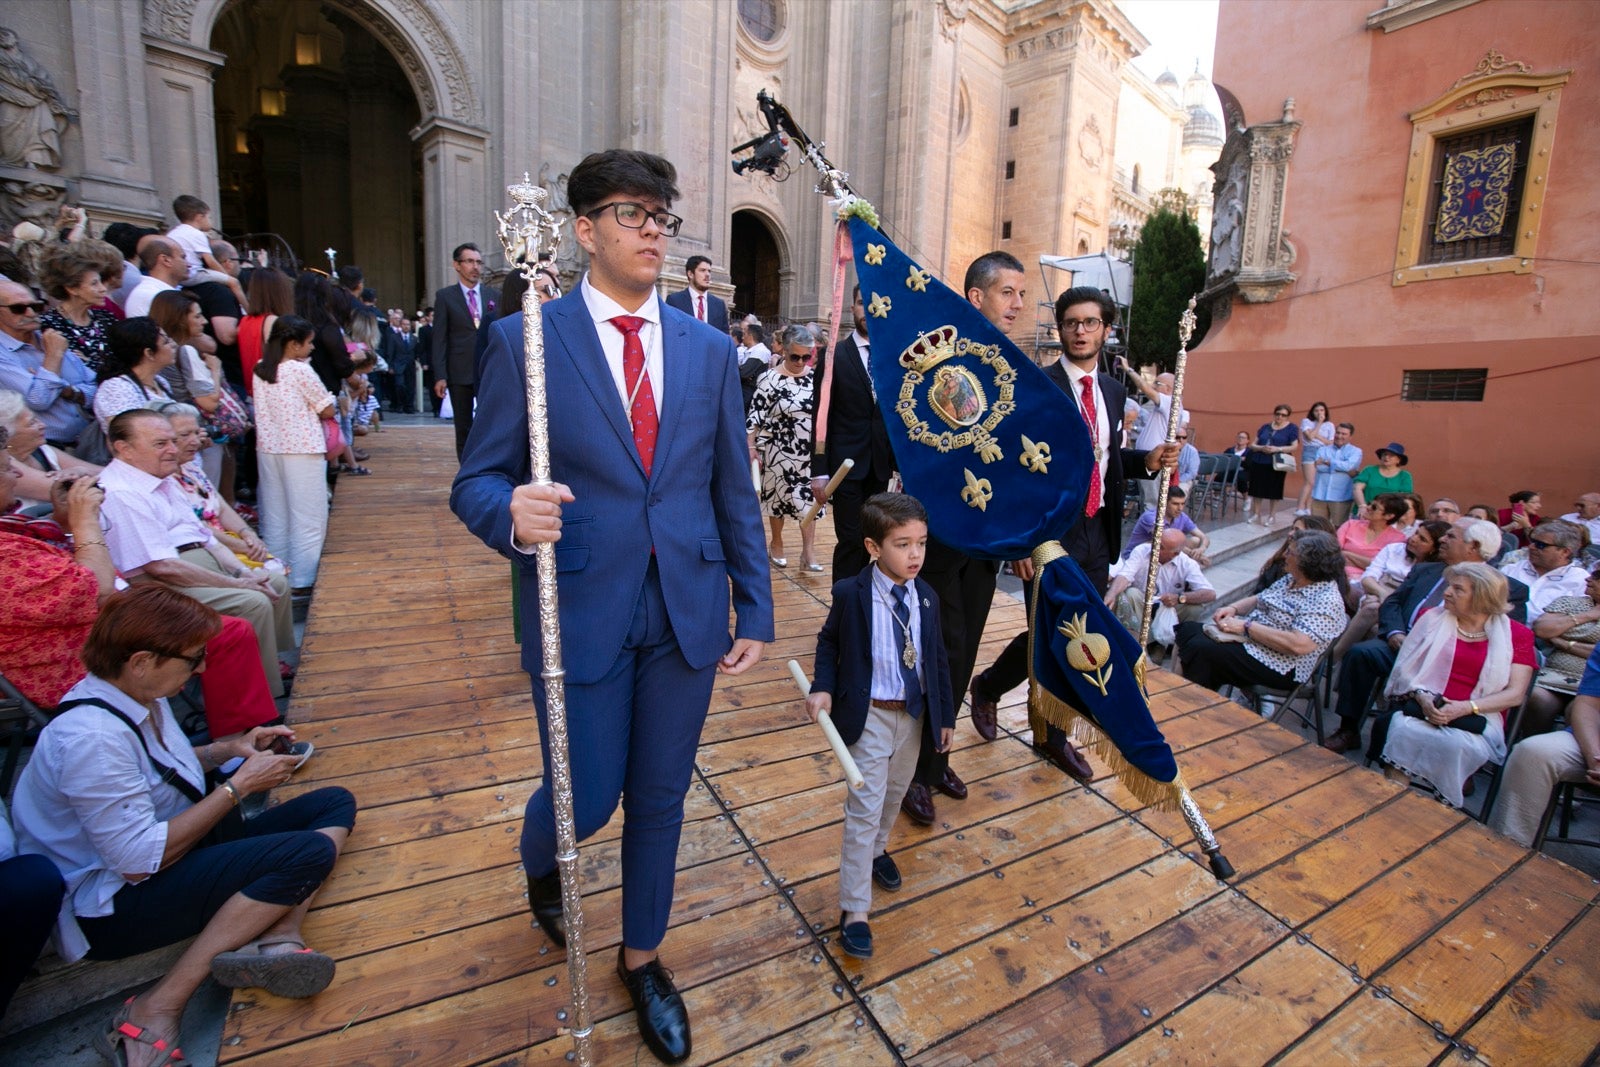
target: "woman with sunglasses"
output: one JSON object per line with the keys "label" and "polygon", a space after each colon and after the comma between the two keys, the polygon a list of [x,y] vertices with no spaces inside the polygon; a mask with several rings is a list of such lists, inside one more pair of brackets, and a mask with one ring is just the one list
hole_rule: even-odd
{"label": "woman with sunglasses", "polygon": [[[784,518],[800,518],[815,500],[810,486],[812,425],[815,409],[813,358],[818,338],[808,326],[796,325],[780,329],[773,337],[782,357],[775,367],[759,376],[747,420],[751,459],[759,460],[762,470],[760,501],[770,527],[769,553],[773,566],[787,567],[783,538]],[[801,562],[806,572],[822,571],[814,556],[815,522],[800,526],[802,545]]]}
{"label": "woman with sunglasses", "polygon": [[[334,786],[310,791],[242,820],[240,801],[288,782],[302,757],[274,750],[295,736],[286,726],[260,727],[231,740],[191,747],[166,700],[206,665],[206,642],[218,635],[221,618],[208,607],[165,586],[146,584],[107,600],[82,650],[89,674],[68,692],[63,711],[45,728],[16,788],[14,816],[20,846],[52,860],[67,879],[67,900],[56,933],[63,958],[120,959],[194,938],[165,976],[118,1008],[94,1043],[111,1063],[182,1063],[178,1030],[187,1001],[208,975],[229,988],[261,988],[280,996],[309,997],[327,987],[335,973],[333,958],[307,949],[299,929],[312,897],[327,877],[354,823],[356,803],[349,791]],[[206,774],[238,758],[243,761],[219,787],[211,788]]]}
{"label": "woman with sunglasses", "polygon": [[1258,429],[1255,441],[1249,445],[1250,452],[1247,461],[1249,467],[1248,496],[1245,506],[1248,524],[1258,522],[1269,527],[1273,525],[1278,504],[1282,501],[1287,468],[1275,459],[1279,455],[1292,455],[1299,448],[1300,433],[1291,420],[1291,408],[1280,403],[1274,410],[1272,420]]}

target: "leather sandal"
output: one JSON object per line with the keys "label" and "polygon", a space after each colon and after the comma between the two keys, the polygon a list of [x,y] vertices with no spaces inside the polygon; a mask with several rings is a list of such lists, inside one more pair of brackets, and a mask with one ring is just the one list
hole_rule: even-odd
{"label": "leather sandal", "polygon": [[98,1053],[110,1063],[119,1067],[125,1067],[129,1062],[125,1046],[128,1041],[139,1042],[165,1055],[155,1062],[156,1067],[188,1063],[179,1047],[152,1035],[148,1029],[132,1023],[129,1018],[135,998],[130,996],[112,1016],[106,1030],[95,1035],[93,1042]]}
{"label": "leather sandal", "polygon": [[[211,962],[212,978],[227,988],[260,988],[279,996],[290,998],[306,998],[320,993],[332,982],[336,963],[331,957],[307,948],[298,938],[279,937],[252,942],[230,952],[219,953]],[[300,946],[292,952],[263,953],[263,947],[283,944]]]}

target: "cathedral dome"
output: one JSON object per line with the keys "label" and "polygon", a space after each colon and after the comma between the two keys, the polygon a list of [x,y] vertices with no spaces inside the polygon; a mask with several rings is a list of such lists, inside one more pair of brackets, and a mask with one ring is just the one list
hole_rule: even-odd
{"label": "cathedral dome", "polygon": [[1184,125],[1182,140],[1183,147],[1206,146],[1220,147],[1224,142],[1222,122],[1203,105],[1196,104],[1187,108],[1189,116]]}
{"label": "cathedral dome", "polygon": [[1181,95],[1179,82],[1175,75],[1170,69],[1166,69],[1156,80],[1156,85],[1175,101],[1179,100]]}

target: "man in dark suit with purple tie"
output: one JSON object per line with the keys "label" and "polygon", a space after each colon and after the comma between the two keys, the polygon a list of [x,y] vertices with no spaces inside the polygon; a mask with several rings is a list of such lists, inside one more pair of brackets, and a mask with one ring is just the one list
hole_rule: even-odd
{"label": "man in dark suit with purple tie", "polygon": [[494,303],[480,283],[483,266],[482,254],[475,244],[465,242],[453,251],[453,264],[459,281],[436,292],[431,343],[431,360],[436,396],[442,401],[448,389],[454,423],[457,455],[461,457],[474,420],[474,400],[477,392],[476,355],[479,330],[486,321],[493,318]]}
{"label": "man in dark suit with purple tie", "polygon": [[[750,478],[736,351],[727,336],[665,304],[655,291],[668,245],[682,221],[667,210],[677,193],[675,168],[666,160],[643,152],[612,150],[585,157],[567,181],[575,236],[590,258],[589,271],[574,292],[542,306],[553,487],[531,485],[521,314],[492,323],[479,394],[481,407],[452,491],[452,509],[475,534],[520,566],[524,667],[529,671],[543,741],[547,734],[535,543],[554,540],[576,828],[579,841],[602,829],[622,802],[622,942],[617,967],[633,1001],[642,1038],[657,1058],[676,1064],[692,1052],[686,1008],[657,956],[670,914],[684,803],[716,673],[740,674],[756,663],[774,634],[770,580],[758,502]],[[543,781],[528,803],[521,848],[534,918],[553,941],[565,945],[548,756]],[[730,586],[736,625],[729,635]]]}

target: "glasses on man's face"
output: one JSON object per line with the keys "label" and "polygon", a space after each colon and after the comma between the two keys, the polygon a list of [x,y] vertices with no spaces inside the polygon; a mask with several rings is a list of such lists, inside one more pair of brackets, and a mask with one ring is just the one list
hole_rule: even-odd
{"label": "glasses on man's face", "polygon": [[13,314],[21,316],[31,312],[36,314],[45,310],[46,304],[40,300],[35,302],[13,303],[4,305],[5,308]]}
{"label": "glasses on man's face", "polygon": [[1103,324],[1103,320],[1099,318],[1087,318],[1085,319],[1068,319],[1062,320],[1060,327],[1063,333],[1086,332],[1093,332],[1099,329]]}
{"label": "glasses on man's face", "polygon": [[653,220],[665,236],[676,237],[683,221],[681,217],[664,210],[652,211],[642,204],[635,202],[613,202],[596,208],[586,213],[586,217],[592,218],[604,211],[611,210],[618,223],[626,228],[642,229],[647,219]]}
{"label": "glasses on man's face", "polygon": [[1541,548],[1548,549],[1560,547],[1557,543],[1548,541],[1530,538],[1530,548]]}
{"label": "glasses on man's face", "polygon": [[1189,436],[1181,434],[1176,436],[1176,441],[1187,441]]}

